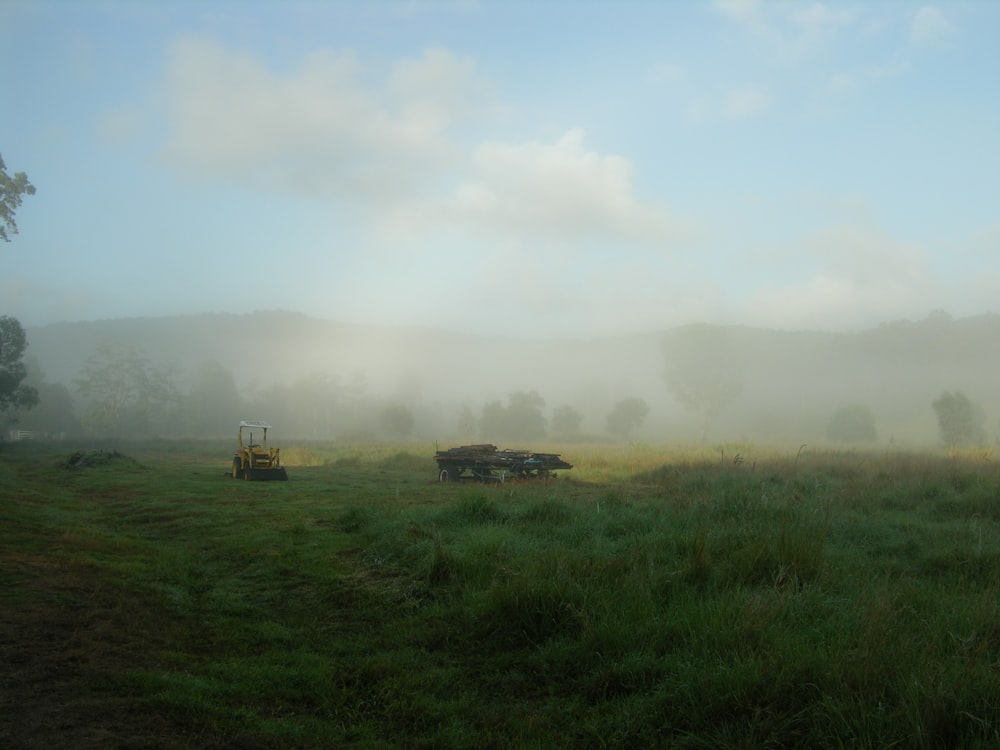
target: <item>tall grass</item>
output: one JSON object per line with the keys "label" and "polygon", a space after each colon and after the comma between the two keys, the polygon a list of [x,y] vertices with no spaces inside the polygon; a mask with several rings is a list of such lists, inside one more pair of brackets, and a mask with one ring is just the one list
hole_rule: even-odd
{"label": "tall grass", "polygon": [[[158,730],[119,717],[101,731],[172,746],[364,747],[603,746],[740,747],[994,747],[1000,740],[1000,539],[997,534],[1000,470],[984,457],[728,450],[683,452],[646,446],[580,447],[562,452],[576,467],[555,481],[498,485],[439,484],[430,457],[409,446],[314,446],[286,483],[240,483],[197,461],[182,474],[183,452],[137,446],[124,458],[73,471],[57,453],[0,450],[0,485],[12,493],[2,507],[0,571],[8,600],[23,605],[57,601],[82,611],[92,660],[74,694],[89,706],[140,705],[164,719]],[[21,695],[6,703],[8,711],[41,710],[42,701]],[[92,737],[104,714],[93,710],[76,737]],[[108,642],[127,658],[99,659]],[[101,591],[100,608],[87,605],[92,591]]]}

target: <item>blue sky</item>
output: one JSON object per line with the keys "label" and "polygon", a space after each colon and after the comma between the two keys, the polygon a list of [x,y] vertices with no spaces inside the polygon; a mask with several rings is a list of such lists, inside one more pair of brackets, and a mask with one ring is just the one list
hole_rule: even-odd
{"label": "blue sky", "polygon": [[19,234],[1,251],[0,308],[30,326],[70,320],[280,309],[346,322],[425,325],[517,337],[591,337],[656,330],[696,321],[790,329],[857,330],[942,309],[957,317],[1000,310],[1000,3],[990,2],[533,2],[6,2],[0,3],[0,150],[10,172],[25,171],[38,190],[18,211]]}

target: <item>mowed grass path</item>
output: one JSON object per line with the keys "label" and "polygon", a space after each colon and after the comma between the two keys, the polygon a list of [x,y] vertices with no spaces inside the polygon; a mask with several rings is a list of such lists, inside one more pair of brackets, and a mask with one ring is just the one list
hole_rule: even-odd
{"label": "mowed grass path", "polygon": [[547,483],[438,484],[430,446],[293,446],[285,450],[289,482],[255,483],[227,479],[229,445],[162,442],[89,449],[70,466],[74,446],[0,446],[0,747],[294,748],[351,747],[930,747],[1000,747],[1000,468],[992,456],[781,452],[701,452],[649,447],[556,447],[576,468]]}

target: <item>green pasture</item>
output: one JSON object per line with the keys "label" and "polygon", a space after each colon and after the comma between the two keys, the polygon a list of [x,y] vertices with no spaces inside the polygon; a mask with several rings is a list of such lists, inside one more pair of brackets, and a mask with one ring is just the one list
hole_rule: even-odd
{"label": "green pasture", "polygon": [[96,446],[0,445],[0,745],[5,747],[290,748],[676,747],[681,748],[996,748],[1000,744],[1000,465],[991,453],[943,454],[785,451],[733,446],[688,450],[651,446],[546,446],[576,466],[549,482],[488,484],[438,484],[432,444],[379,445],[291,444],[282,449],[290,481],[261,483],[229,479],[230,443],[165,442]]}

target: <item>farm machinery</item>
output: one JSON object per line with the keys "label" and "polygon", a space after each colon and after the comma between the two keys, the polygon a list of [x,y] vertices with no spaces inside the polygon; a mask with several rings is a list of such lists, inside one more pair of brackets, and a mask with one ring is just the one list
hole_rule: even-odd
{"label": "farm machinery", "polygon": [[558,454],[533,452],[524,450],[500,450],[493,444],[477,444],[436,451],[435,457],[439,470],[440,482],[471,480],[483,482],[503,482],[509,479],[544,478],[555,476],[553,472],[558,469],[572,469],[572,465],[561,459]]}
{"label": "farm machinery", "polygon": [[[287,473],[280,461],[280,449],[268,446],[267,439],[267,432],[270,427],[268,423],[261,421],[240,421],[238,434],[239,446],[232,460],[231,477],[249,480],[287,480]],[[255,429],[260,443],[255,442]]]}

